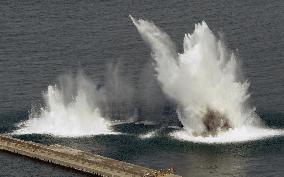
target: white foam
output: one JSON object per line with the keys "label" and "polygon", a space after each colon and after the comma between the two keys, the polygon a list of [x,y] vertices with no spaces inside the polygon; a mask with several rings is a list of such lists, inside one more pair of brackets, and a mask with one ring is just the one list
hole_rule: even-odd
{"label": "white foam", "polygon": [[241,142],[252,141],[268,138],[278,136],[283,136],[284,134],[284,130],[280,129],[261,128],[249,126],[243,126],[238,128],[227,130],[229,131],[219,133],[217,136],[210,136],[206,137],[200,136],[195,136],[190,132],[183,130],[176,131],[171,133],[170,136],[176,139],[178,139],[184,141],[188,141],[198,143],[206,143],[210,144],[214,143],[218,144],[231,143]]}
{"label": "white foam", "polygon": [[143,121],[136,121],[135,124],[140,125],[138,124],[147,125],[155,125],[158,123],[151,121],[145,120]]}
{"label": "white foam", "polygon": [[157,135],[157,131],[151,131],[149,132],[145,133],[147,134],[142,134],[138,136],[139,138],[143,139],[147,139],[152,138]]}

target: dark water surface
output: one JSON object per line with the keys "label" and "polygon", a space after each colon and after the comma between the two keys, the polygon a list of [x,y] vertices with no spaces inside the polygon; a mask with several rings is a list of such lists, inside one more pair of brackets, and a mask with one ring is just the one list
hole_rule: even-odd
{"label": "dark water surface", "polygon": [[[109,0],[93,1],[89,0],[79,1],[70,0],[66,1],[11,1],[1,0],[0,5],[0,129],[2,134],[15,130],[15,124],[27,118],[32,105],[42,104],[42,93],[49,84],[53,84],[58,76],[67,72],[75,72],[80,68],[99,85],[104,85],[106,72],[110,64],[118,64],[123,80],[133,87],[132,98],[132,104],[141,111],[142,120],[152,120],[159,121],[163,119],[172,120],[177,118],[169,112],[167,100],[159,88],[149,67],[151,63],[150,50],[141,39],[137,31],[128,16],[130,14],[137,18],[145,18],[153,21],[171,36],[180,51],[182,50],[182,41],[185,33],[193,31],[195,23],[205,20],[214,33],[223,37],[228,47],[236,52],[242,62],[242,67],[244,74],[251,82],[252,104],[256,106],[259,114],[270,127],[284,128],[284,51],[284,1],[280,0],[216,1],[180,1],[163,0],[151,1],[123,1]],[[147,126],[131,124],[126,124],[115,127],[120,130],[131,135],[114,135],[77,138],[59,138],[46,135],[24,135],[16,137],[23,139],[48,144],[56,143],[70,146],[117,159],[153,168],[161,168],[174,167],[179,175],[188,176],[284,176],[284,137],[278,137],[253,142],[223,145],[209,145],[178,141],[170,138],[162,132],[168,129],[162,129],[159,136],[148,139],[140,139],[136,135],[154,129],[160,129],[160,126]],[[0,157],[0,176],[85,176],[71,171],[1,152]]]}

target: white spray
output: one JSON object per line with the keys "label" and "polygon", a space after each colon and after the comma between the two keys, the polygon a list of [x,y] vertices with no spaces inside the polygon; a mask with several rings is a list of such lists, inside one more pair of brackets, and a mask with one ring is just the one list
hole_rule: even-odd
{"label": "white spray", "polygon": [[45,106],[41,108],[39,112],[32,111],[28,120],[19,124],[21,128],[13,133],[17,134],[28,134],[32,133],[47,134],[51,134],[61,136],[80,136],[102,134],[107,134],[111,133],[109,126],[109,122],[102,117],[96,101],[99,94],[95,86],[91,80],[81,73],[79,73],[75,79],[69,75],[65,75],[59,79],[59,85],[49,86],[44,95]]}
{"label": "white spray", "polygon": [[195,31],[191,34],[186,34],[184,38],[184,52],[180,54],[176,52],[174,45],[169,36],[152,23],[144,20],[137,20],[130,16],[142,37],[150,46],[152,50],[152,56],[156,63],[157,79],[161,84],[163,92],[178,104],[179,110],[179,118],[185,128],[189,132],[204,132],[205,128],[203,118],[208,109],[216,111],[225,116],[229,121],[233,129],[245,125],[255,124],[256,120],[258,119],[254,109],[248,107],[246,103],[249,97],[248,90],[249,84],[247,81],[243,82],[238,78],[238,65],[236,57],[233,53],[229,53],[222,42],[216,38],[205,22],[200,23],[195,25]]}

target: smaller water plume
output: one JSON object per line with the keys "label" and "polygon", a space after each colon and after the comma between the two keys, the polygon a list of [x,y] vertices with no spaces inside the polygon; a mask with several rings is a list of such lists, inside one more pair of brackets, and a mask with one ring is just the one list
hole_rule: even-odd
{"label": "smaller water plume", "polygon": [[101,114],[97,101],[100,94],[97,90],[95,85],[87,76],[80,72],[75,78],[71,75],[65,75],[60,77],[57,85],[49,85],[47,91],[43,93],[44,102],[45,106],[38,111],[33,110],[29,116],[29,119],[19,124],[19,129],[14,132],[16,134],[29,134],[33,133],[44,134],[51,134],[61,136],[81,136],[112,133],[111,129],[109,128],[110,124]]}

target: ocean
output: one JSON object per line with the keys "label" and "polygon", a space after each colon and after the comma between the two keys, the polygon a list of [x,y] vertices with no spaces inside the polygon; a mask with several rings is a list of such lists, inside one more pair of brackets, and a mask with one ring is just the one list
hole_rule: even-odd
{"label": "ocean", "polygon": [[[226,1],[168,0],[146,1],[125,0],[121,1],[107,0],[93,1],[89,0],[11,1],[1,0],[0,6],[0,132],[6,134],[12,133],[13,137],[45,144],[60,144],[140,165],[157,169],[174,168],[177,175],[198,177],[205,176],[284,176],[284,138],[283,134],[284,124],[284,79],[283,75],[284,67],[284,39],[284,2],[279,0],[263,1]],[[267,131],[254,131],[253,136],[263,138],[249,138],[244,141],[234,141],[246,136],[246,132],[235,135],[225,143],[220,140],[216,143],[181,137],[181,133],[171,137],[170,134],[187,126],[176,112],[180,99],[171,89],[179,91],[175,86],[168,90],[164,88],[168,79],[159,79],[160,73],[156,70],[153,56],[157,56],[156,43],[142,36],[152,34],[143,31],[144,26],[134,25],[129,15],[152,22],[170,37],[178,53],[184,53],[183,39],[186,33],[193,33],[197,23],[205,22],[215,36],[223,41],[226,51],[234,53],[240,65],[239,77],[250,82],[248,104],[256,108],[255,112],[265,125]],[[0,152],[0,176],[86,176],[85,174],[6,153]],[[104,130],[105,121],[111,124],[112,131]],[[27,121],[40,116],[40,121]],[[226,87],[228,95],[234,92]],[[267,130],[280,130],[279,134]],[[204,45],[211,42],[205,39]],[[206,91],[197,93],[206,95]],[[93,112],[94,107],[99,109]],[[92,122],[95,116],[97,121]]]}

